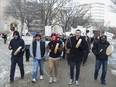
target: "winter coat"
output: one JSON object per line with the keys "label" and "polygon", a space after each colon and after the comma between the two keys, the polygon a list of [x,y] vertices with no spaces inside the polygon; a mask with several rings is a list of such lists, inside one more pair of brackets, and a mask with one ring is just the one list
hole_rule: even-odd
{"label": "winter coat", "polygon": [[[16,39],[13,39],[11,40],[9,45],[9,49],[12,50],[12,56],[15,57],[23,57],[25,45],[24,40],[20,38]],[[22,47],[20,51],[19,51],[17,55],[14,55],[14,52],[21,46]]]}
{"label": "winter coat", "polygon": [[92,50],[93,54],[94,53],[96,57],[96,59],[101,60],[107,60],[108,58],[108,56],[106,54],[106,50],[109,45],[110,45],[109,42],[105,41],[103,44],[103,41],[102,43],[100,39],[99,41],[94,44]]}
{"label": "winter coat", "polygon": [[[55,58],[60,57],[62,53],[63,47],[63,45],[61,41],[59,40],[54,42],[52,41],[49,42],[47,47],[49,51],[50,49],[51,51],[49,54],[50,57]],[[58,48],[57,53],[54,53],[55,48],[57,43],[59,43],[59,47]]]}
{"label": "winter coat", "polygon": [[[84,38],[83,37],[79,37],[78,41],[76,38],[76,36],[72,36],[74,37],[69,38],[67,45],[67,48],[70,49],[70,56],[69,60],[75,62],[81,62],[83,59],[85,49],[86,51],[87,49],[87,44],[85,44],[86,42]],[[80,38],[81,39],[82,39],[80,46],[77,48],[76,49],[76,45]]]}

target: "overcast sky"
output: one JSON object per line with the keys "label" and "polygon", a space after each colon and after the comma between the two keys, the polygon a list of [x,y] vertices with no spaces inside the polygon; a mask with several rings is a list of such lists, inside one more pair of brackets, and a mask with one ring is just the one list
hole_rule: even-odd
{"label": "overcast sky", "polygon": [[80,4],[91,3],[99,2],[100,3],[104,3],[106,7],[105,12],[105,20],[107,24],[109,21],[111,26],[116,26],[116,13],[114,13],[109,10],[109,6],[112,4],[111,0],[72,0],[75,2],[79,2]]}

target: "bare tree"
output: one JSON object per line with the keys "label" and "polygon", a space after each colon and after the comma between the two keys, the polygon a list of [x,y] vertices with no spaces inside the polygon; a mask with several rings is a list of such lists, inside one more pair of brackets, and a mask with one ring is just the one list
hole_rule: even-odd
{"label": "bare tree", "polygon": [[78,26],[82,26],[86,27],[90,25],[91,17],[90,13],[89,12],[91,8],[89,5],[84,5],[80,6],[79,4],[77,12],[78,14],[77,13],[75,17],[74,18],[75,22],[74,23],[74,27],[77,27],[78,24]]}
{"label": "bare tree", "polygon": [[[110,8],[110,10],[114,13],[116,13],[116,0],[111,0],[112,4],[113,5],[110,5],[111,10]],[[116,35],[116,27],[107,27],[107,31],[108,31]]]}
{"label": "bare tree", "polygon": [[25,0],[11,0],[10,5],[7,7],[6,12],[9,16],[9,14],[15,18],[21,21],[21,34],[22,36],[22,32],[24,25],[24,23],[26,23],[29,29],[30,25],[31,27],[30,23],[31,23],[35,20],[40,20],[42,25],[46,26],[49,25],[53,27],[54,25],[58,25],[62,27],[64,32],[70,30],[70,27],[74,27],[78,25],[85,26],[87,26],[89,24],[90,16],[86,16],[87,13],[90,8],[88,9],[84,7],[80,8],[79,7],[79,6],[72,8],[64,9],[66,4],[69,3],[70,0],[33,0],[29,1]]}
{"label": "bare tree", "polygon": [[40,3],[41,4],[41,8],[40,13],[41,11],[41,19],[42,17],[41,21],[42,19],[45,26],[47,25],[50,25],[51,26],[53,22],[54,19],[59,12],[61,8],[65,6],[66,3],[67,5],[68,1],[71,1],[69,0],[37,0],[39,4]]}
{"label": "bare tree", "polygon": [[96,31],[100,31],[99,32],[100,37],[104,32],[106,29],[107,25],[104,25],[104,23],[101,23],[93,21],[91,24],[96,30]]}
{"label": "bare tree", "polygon": [[61,9],[57,17],[56,16],[56,20],[54,24],[61,26],[63,28],[63,32],[68,31],[69,31],[71,27],[72,27],[76,28],[77,26],[78,25],[83,26],[87,26],[89,24],[90,16],[91,15],[86,15],[90,8],[86,9],[88,8],[85,9],[84,7],[79,8],[79,6],[75,7],[68,8],[62,9]]}
{"label": "bare tree", "polygon": [[116,37],[116,27],[108,27],[108,30],[106,31],[113,33]]}
{"label": "bare tree", "polygon": [[111,11],[115,13],[116,13],[116,0],[112,0],[110,1],[114,4],[112,5],[110,5]]}
{"label": "bare tree", "polygon": [[22,0],[14,0],[16,1],[12,0],[10,1],[10,5],[6,8],[6,14],[9,15],[10,15],[17,19],[21,21],[21,36],[22,34],[22,33],[24,25],[24,20],[25,16],[24,18],[25,13],[24,15],[25,11],[24,13],[25,5],[22,5],[24,4],[20,1]]}
{"label": "bare tree", "polygon": [[72,24],[73,21],[72,20],[75,15],[74,9],[61,9],[59,12],[59,13],[55,19],[54,25],[58,25],[62,27],[63,31],[63,32],[68,31],[69,31],[69,30],[73,23]]}
{"label": "bare tree", "polygon": [[29,0],[31,1],[23,0],[11,0],[10,3],[9,7],[8,5],[6,9],[6,14],[10,15],[17,19],[21,21],[21,34],[22,36],[22,32],[24,24],[25,23],[27,24],[28,28],[32,25],[29,24],[34,20],[40,20],[41,22],[44,26],[48,25],[52,25],[54,19],[60,10],[60,8],[61,8],[67,3],[68,3],[69,0]]}
{"label": "bare tree", "polygon": [[7,16],[8,15],[9,15],[15,18],[16,19],[20,20],[21,24],[21,34],[22,36],[22,32],[24,27],[24,23],[26,23],[28,28],[31,26],[29,24],[34,20],[38,17],[36,16],[39,16],[37,11],[39,10],[37,8],[38,4],[37,3],[33,1],[32,3],[32,1],[20,0],[11,0],[9,5],[6,7],[6,11],[5,11]]}

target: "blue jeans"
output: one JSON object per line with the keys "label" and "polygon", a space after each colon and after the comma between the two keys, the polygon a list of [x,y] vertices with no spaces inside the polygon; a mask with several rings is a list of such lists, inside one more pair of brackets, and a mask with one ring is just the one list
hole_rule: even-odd
{"label": "blue jeans", "polygon": [[105,82],[106,75],[107,71],[107,67],[108,63],[107,65],[107,60],[96,60],[95,68],[94,79],[97,79],[99,71],[99,70],[102,64],[102,69],[101,82]]}
{"label": "blue jeans", "polygon": [[11,63],[10,76],[10,80],[13,81],[14,79],[15,72],[16,64],[18,64],[20,71],[22,79],[24,76],[24,70],[23,57],[11,57]]}
{"label": "blue jeans", "polygon": [[78,81],[80,73],[80,67],[81,63],[79,62],[74,62],[70,61],[70,77],[73,81],[74,79],[74,68],[76,65],[76,73],[75,80],[77,80]]}
{"label": "blue jeans", "polygon": [[44,67],[44,60],[42,59],[38,59],[34,58],[34,65],[33,78],[37,79],[35,78],[37,78],[38,68],[39,66],[40,68],[40,75],[43,75]]}

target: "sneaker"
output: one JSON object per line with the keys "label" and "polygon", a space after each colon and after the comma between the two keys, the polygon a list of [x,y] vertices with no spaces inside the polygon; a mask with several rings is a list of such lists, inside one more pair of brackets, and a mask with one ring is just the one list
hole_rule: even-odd
{"label": "sneaker", "polygon": [[10,83],[13,83],[14,81],[15,80],[10,80]]}
{"label": "sneaker", "polygon": [[43,78],[42,74],[41,76],[40,74],[40,80],[44,79]]}
{"label": "sneaker", "polygon": [[21,76],[21,79],[24,79],[24,76]]}
{"label": "sneaker", "polygon": [[35,77],[33,80],[32,78],[32,82],[35,83],[36,81]]}
{"label": "sneaker", "polygon": [[50,77],[49,82],[51,84],[53,79],[54,78]]}
{"label": "sneaker", "polygon": [[101,84],[106,85],[106,82],[101,82]]}
{"label": "sneaker", "polygon": [[53,82],[56,83],[57,82],[57,78],[55,77],[54,76]]}
{"label": "sneaker", "polygon": [[83,64],[83,66],[86,66],[86,64]]}
{"label": "sneaker", "polygon": [[73,84],[73,80],[71,79],[70,78],[69,85],[72,85]]}
{"label": "sneaker", "polygon": [[79,82],[77,80],[75,84],[78,85],[79,85]]}
{"label": "sneaker", "polygon": [[94,76],[94,80],[97,80],[97,76]]}

